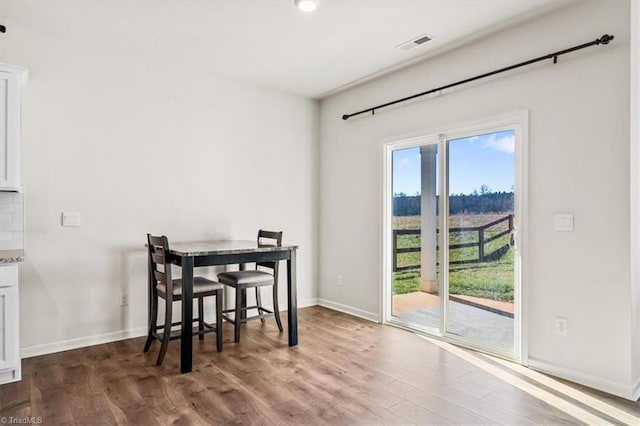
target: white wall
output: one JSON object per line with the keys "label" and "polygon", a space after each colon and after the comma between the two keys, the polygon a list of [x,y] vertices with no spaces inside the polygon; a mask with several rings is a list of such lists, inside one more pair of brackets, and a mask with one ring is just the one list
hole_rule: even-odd
{"label": "white wall", "polygon": [[633,343],[632,362],[633,360],[632,381],[635,385],[634,399],[640,398],[640,2],[632,2],[630,18],[631,26],[631,67],[630,71],[631,81],[631,106],[630,110],[631,132],[631,150],[630,154],[631,170],[631,208],[630,212],[631,224],[631,288],[632,292],[631,297],[632,304],[631,309],[632,322],[631,337]]}
{"label": "white wall", "polygon": [[[529,197],[529,262],[528,268],[529,356],[532,365],[628,397],[631,389],[630,239],[629,100],[629,2],[582,2],[380,79],[330,97],[321,103],[319,301],[372,319],[378,317],[379,304],[381,241],[381,140],[524,109],[530,110]],[[616,35],[612,45],[594,47],[559,58],[559,64],[543,63],[455,90],[440,97],[415,101],[343,122],[342,115],[557,50],[596,39],[607,32]],[[553,232],[553,212],[574,212],[576,225],[574,233]],[[564,338],[554,336],[553,323],[556,315],[569,318],[569,335]],[[344,287],[336,286],[338,274],[344,275]]]}
{"label": "white wall", "polygon": [[[258,228],[283,229],[285,242],[298,244],[298,303],[315,305],[316,289],[317,120],[318,106],[314,101],[203,74],[171,62],[154,63],[141,57],[127,57],[27,31],[7,23],[9,30],[0,40],[1,61],[28,67],[31,75],[24,91],[22,163],[26,216],[26,260],[21,269],[21,345],[26,356],[142,333],[146,323],[146,233],[166,234],[172,241],[214,238],[255,239]],[[83,225],[77,229],[60,227],[61,211],[81,212]],[[130,306],[121,309],[119,302],[120,291],[129,292]],[[286,306],[286,286],[281,286],[281,298]]]}

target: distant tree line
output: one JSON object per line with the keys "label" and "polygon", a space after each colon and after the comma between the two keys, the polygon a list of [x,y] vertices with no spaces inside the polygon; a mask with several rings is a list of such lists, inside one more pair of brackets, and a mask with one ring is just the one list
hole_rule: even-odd
{"label": "distant tree line", "polygon": [[[514,208],[514,192],[491,192],[482,186],[480,194],[476,191],[471,194],[467,194],[451,195],[449,198],[450,214],[497,214],[501,213],[512,212]],[[403,193],[395,193],[393,199],[393,216],[417,216],[421,214],[421,196],[417,195],[409,196]],[[437,195],[436,200],[436,210],[439,214],[439,198]]]}

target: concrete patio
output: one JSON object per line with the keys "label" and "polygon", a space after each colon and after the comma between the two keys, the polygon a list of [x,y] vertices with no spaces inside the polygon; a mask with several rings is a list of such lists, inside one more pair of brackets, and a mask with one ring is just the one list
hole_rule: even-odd
{"label": "concrete patio", "polygon": [[[452,295],[449,302],[447,331],[454,334],[470,338],[481,340],[486,343],[510,350],[513,346],[513,303],[503,302],[468,296]],[[405,319],[430,326],[438,327],[440,320],[440,299],[438,295],[424,292],[413,292],[400,295],[393,295],[392,315]]]}

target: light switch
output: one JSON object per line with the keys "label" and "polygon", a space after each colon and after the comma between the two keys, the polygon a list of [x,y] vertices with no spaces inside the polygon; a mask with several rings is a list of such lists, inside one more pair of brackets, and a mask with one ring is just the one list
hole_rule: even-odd
{"label": "light switch", "polygon": [[80,225],[80,221],[81,217],[80,213],[76,212],[63,212],[62,215],[62,226],[65,227],[79,227]]}
{"label": "light switch", "polygon": [[574,218],[573,214],[554,214],[554,230],[562,232],[572,232],[574,229]]}

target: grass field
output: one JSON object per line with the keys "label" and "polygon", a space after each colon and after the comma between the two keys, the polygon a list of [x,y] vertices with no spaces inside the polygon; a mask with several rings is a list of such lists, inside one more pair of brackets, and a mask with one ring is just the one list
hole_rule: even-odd
{"label": "grass field", "polygon": [[[513,253],[510,249],[496,260],[478,263],[466,264],[451,264],[449,270],[449,290],[451,294],[467,295],[502,301],[513,301]],[[419,291],[420,272],[419,265],[417,269],[397,272],[393,273],[393,284],[394,294],[401,294]],[[478,227],[506,216],[506,214],[496,214],[494,215],[458,215],[449,217],[449,227]],[[450,249],[450,261],[478,259],[478,246],[455,249]],[[420,216],[408,216],[406,217],[394,217],[393,224],[393,229],[420,229]],[[449,245],[478,242],[478,231],[466,231],[451,233]],[[420,252],[398,254],[397,262],[399,267],[420,264]],[[398,248],[415,247],[420,247],[420,235],[399,235],[398,240]],[[485,244],[485,254],[491,253],[506,244],[509,236],[506,235],[495,240]],[[507,221],[485,230],[485,238],[489,238],[508,228]]]}

